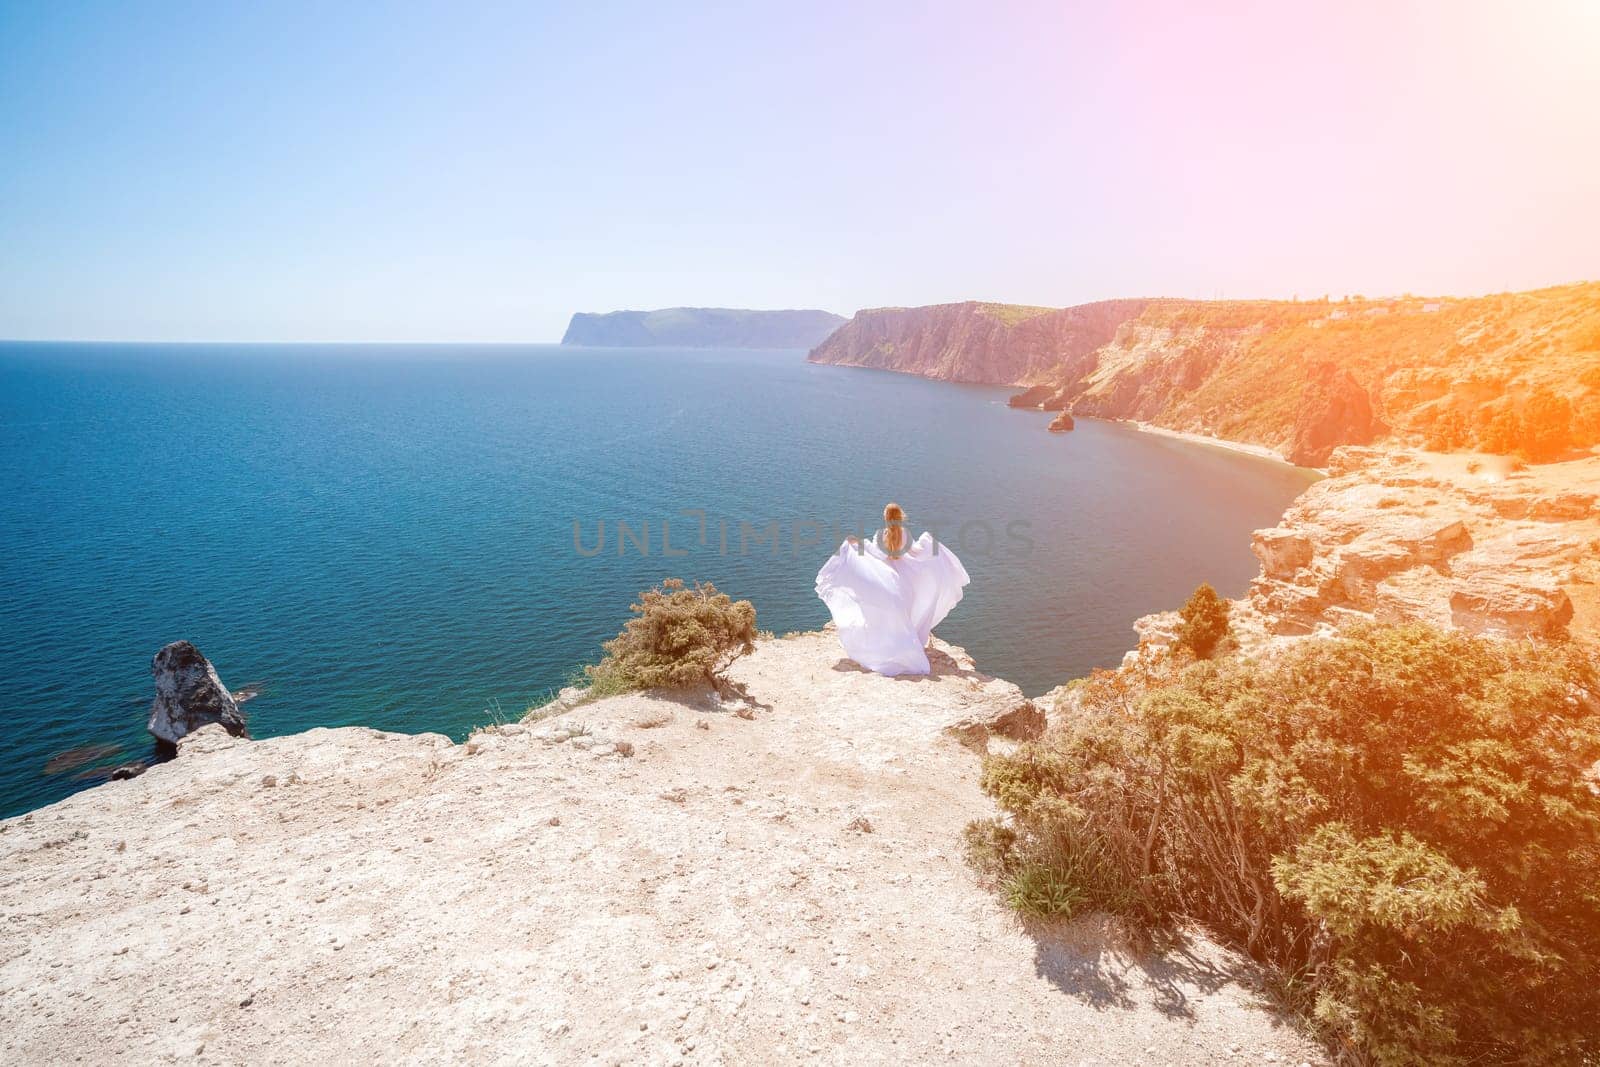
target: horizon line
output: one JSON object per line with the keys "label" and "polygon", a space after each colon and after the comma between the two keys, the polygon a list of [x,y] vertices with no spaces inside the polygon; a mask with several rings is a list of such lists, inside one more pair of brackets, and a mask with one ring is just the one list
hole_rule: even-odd
{"label": "horizon line", "polygon": [[[862,312],[954,306],[964,304],[986,304],[1034,308],[1057,311],[1103,303],[1133,300],[1197,303],[1275,303],[1290,304],[1397,301],[1406,299],[1423,300],[1474,300],[1600,284],[1596,279],[1586,278],[1521,289],[1509,288],[1470,294],[1417,293],[1409,291],[1374,295],[1350,292],[1339,294],[1327,293],[1312,297],[1184,296],[1127,296],[1102,298],[1061,305],[1024,304],[1013,301],[976,298],[921,304],[887,304],[862,307],[847,315],[828,311],[849,321]],[[565,340],[509,340],[295,339],[243,340],[220,338],[128,338],[0,337],[0,344],[151,344],[236,345],[411,345],[428,346],[465,345],[498,346],[550,344],[560,346]],[[680,310],[755,311],[826,311],[819,308],[733,308],[717,305],[676,305],[657,309],[618,309],[608,312],[572,312],[573,316]],[[569,347],[618,347],[573,345]]]}
{"label": "horizon line", "polygon": [[[242,340],[221,338],[177,339],[151,338],[54,338],[0,337],[0,345],[15,344],[85,344],[126,345],[132,344],[277,346],[300,345],[379,345],[456,346],[465,345],[488,346],[543,345],[562,346],[562,341],[502,340],[382,340],[378,339],[342,340],[316,339],[290,340]],[[613,347],[570,345],[566,347]]]}

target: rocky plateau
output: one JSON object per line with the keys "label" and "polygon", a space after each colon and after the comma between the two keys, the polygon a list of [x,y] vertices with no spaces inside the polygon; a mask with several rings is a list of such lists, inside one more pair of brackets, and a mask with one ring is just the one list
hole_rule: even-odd
{"label": "rocky plateau", "polygon": [[[1329,477],[1313,485],[1293,503],[1278,526],[1255,532],[1251,546],[1262,567],[1247,595],[1233,604],[1233,626],[1246,648],[1269,646],[1277,640],[1333,631],[1352,620],[1421,621],[1502,638],[1600,638],[1600,454],[1532,467],[1495,456],[1344,447],[1331,456]],[[1143,640],[1170,643],[1177,628],[1175,611],[1143,618],[1135,627]]]}
{"label": "rocky plateau", "polygon": [[1276,1013],[1251,964],[1194,933],[1165,953],[1143,948],[1102,917],[1047,928],[1023,927],[961,858],[961,827],[994,809],[978,786],[978,751],[1038,733],[1044,717],[1013,685],[981,674],[960,649],[938,644],[931,677],[889,679],[857,669],[827,632],[764,640],[730,672],[748,699],[639,693],[579,704],[571,694],[525,721],[480,730],[465,742],[347,727],[251,741],[209,724],[184,737],[176,759],[0,824],[0,1060],[9,1063],[505,1063],[510,1064],[963,1063],[1323,1064],[1324,1054]]}

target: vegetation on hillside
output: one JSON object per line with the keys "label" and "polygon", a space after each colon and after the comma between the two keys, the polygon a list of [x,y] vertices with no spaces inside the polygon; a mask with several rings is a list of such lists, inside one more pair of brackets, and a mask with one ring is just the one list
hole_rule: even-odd
{"label": "vegetation on hillside", "polygon": [[1078,709],[1039,742],[986,761],[982,783],[1009,818],[969,827],[969,852],[1015,907],[1039,916],[1105,908],[1153,925],[1197,919],[1253,957],[1280,967],[1286,989],[1342,1056],[1383,1065],[1591,1061],[1600,1054],[1600,805],[1593,773],[1600,756],[1600,665],[1578,646],[1500,643],[1413,624],[1352,629],[1336,639],[1309,640],[1272,659],[1195,661],[1189,653],[1146,650],[1135,665],[1086,679],[1076,690]]}
{"label": "vegetation on hillside", "polygon": [[1055,378],[1080,413],[1152,421],[1164,426],[1281,447],[1292,443],[1308,387],[1321,367],[1346,372],[1368,395],[1377,419],[1403,440],[1442,450],[1477,449],[1542,461],[1600,444],[1600,284],[1593,283],[1476,298],[1319,301],[1153,301],[1119,330],[1115,339],[1098,352],[1092,365]]}
{"label": "vegetation on hillside", "polygon": [[1385,439],[1444,450],[1478,449],[1544,462],[1600,445],[1600,281],[1483,297],[1283,300],[1118,300],[1058,309],[981,302],[862,311],[810,355],[814,361],[876,367],[962,381],[1051,386],[1053,408],[1096,417],[1133,420],[1272,447],[1299,463],[1322,466],[1334,447]]}
{"label": "vegetation on hillside", "polygon": [[977,307],[978,313],[996,320],[1009,327],[1055,310],[1047,307],[996,303],[980,303]]}
{"label": "vegetation on hillside", "polygon": [[972,301],[915,308],[886,308],[862,310],[808,355],[812,362],[872,367],[965,382],[1004,384],[1044,381],[1055,367],[1082,373],[1084,363],[1093,364],[1092,354],[1110,341],[1119,326],[1145,306],[1145,300],[1100,301],[1069,308],[1053,308]]}
{"label": "vegetation on hillside", "polygon": [[584,668],[593,696],[644,688],[684,687],[702,684],[719,685],[722,673],[735,659],[752,651],[757,637],[755,608],[749,600],[734,601],[709,582],[690,587],[675,577],[641,593],[638,601],[629,607],[633,615],[616,637],[602,644],[605,654],[600,663]]}

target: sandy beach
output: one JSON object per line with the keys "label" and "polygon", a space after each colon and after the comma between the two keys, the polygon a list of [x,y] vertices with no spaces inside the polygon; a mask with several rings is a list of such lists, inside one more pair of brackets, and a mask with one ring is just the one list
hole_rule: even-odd
{"label": "sandy beach", "polygon": [[1122,420],[1125,424],[1144,432],[1210,446],[1284,463],[1289,462],[1282,452],[1265,446],[1227,440],[1207,435],[1164,428],[1151,423],[1132,420]]}

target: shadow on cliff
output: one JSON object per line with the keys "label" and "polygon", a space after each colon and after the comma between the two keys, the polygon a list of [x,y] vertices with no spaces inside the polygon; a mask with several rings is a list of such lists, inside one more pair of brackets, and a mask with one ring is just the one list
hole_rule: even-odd
{"label": "shadow on cliff", "polygon": [[[892,676],[891,681],[912,684],[925,684],[949,677],[971,678],[988,681],[993,679],[970,666],[965,666],[947,653],[937,648],[928,648],[927,654],[931,670],[926,675],[907,674]],[[852,659],[841,657],[831,666],[834,671],[844,673],[873,673]]]}
{"label": "shadow on cliff", "polygon": [[1194,1020],[1194,1002],[1234,983],[1259,1007],[1274,1013],[1276,1025],[1294,1027],[1283,1007],[1265,990],[1261,973],[1246,960],[1212,959],[1188,937],[1175,931],[1150,937],[1133,934],[1114,916],[1097,913],[1066,921],[1019,920],[1022,928],[1035,942],[1035,972],[1065,994],[1101,1009],[1137,1010],[1151,1008],[1170,1018]]}
{"label": "shadow on cliff", "polygon": [[720,701],[735,700],[742,701],[752,709],[767,712],[774,711],[774,705],[756,697],[747,684],[731,682],[720,678],[717,683],[711,690],[713,697]]}

